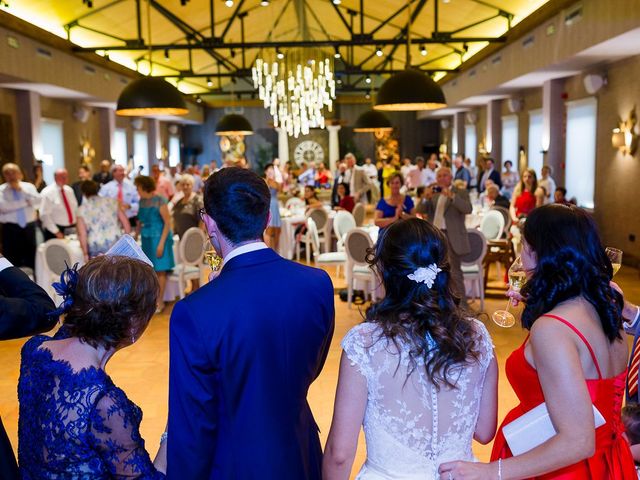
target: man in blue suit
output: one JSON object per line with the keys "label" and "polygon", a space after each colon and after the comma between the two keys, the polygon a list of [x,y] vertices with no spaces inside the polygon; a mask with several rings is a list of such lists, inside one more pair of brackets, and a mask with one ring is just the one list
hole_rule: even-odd
{"label": "man in blue suit", "polygon": [[322,455],[317,426],[306,399],[308,389],[323,367],[334,330],[334,295],[331,280],[324,271],[304,266],[282,258],[261,241],[268,222],[270,197],[266,183],[252,172],[238,168],[225,168],[212,175],[205,184],[204,199],[206,213],[202,217],[214,247],[225,260],[220,275],[174,306],[170,325],[170,373],[167,478],[183,480],[232,479],[290,480],[320,479]]}

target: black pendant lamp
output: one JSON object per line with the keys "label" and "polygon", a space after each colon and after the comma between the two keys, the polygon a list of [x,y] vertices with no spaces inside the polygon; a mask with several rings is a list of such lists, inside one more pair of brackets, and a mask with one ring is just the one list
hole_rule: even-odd
{"label": "black pendant lamp", "polygon": [[223,116],[216,126],[216,135],[223,136],[251,135],[254,133],[251,124],[244,116],[237,114],[228,114]]}
{"label": "black pendant lamp", "polygon": [[385,81],[379,90],[376,103],[374,107],[375,110],[392,111],[407,111],[432,110],[446,107],[446,101],[441,87],[429,76],[415,69],[409,68],[399,73],[395,74]]}
{"label": "black pendant lamp", "polygon": [[168,115],[184,115],[188,113],[188,109],[185,101],[179,91],[173,86],[161,78],[157,78],[148,76],[136,80],[132,82],[123,90],[118,99],[116,113],[122,116],[145,116]]}
{"label": "black pendant lamp", "polygon": [[374,110],[368,110],[359,116],[356,122],[353,130],[358,133],[377,132],[377,131],[386,132],[393,130],[390,120],[381,112]]}

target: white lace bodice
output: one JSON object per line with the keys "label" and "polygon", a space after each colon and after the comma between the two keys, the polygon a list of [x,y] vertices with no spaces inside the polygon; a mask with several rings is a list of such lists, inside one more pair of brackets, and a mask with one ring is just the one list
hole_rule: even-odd
{"label": "white lace bodice", "polygon": [[477,362],[456,367],[450,371],[450,379],[455,381],[456,389],[441,385],[439,391],[428,379],[422,358],[416,360],[417,367],[406,377],[410,364],[409,352],[412,346],[398,341],[398,347],[391,341],[381,336],[381,329],[376,323],[363,323],[351,329],[342,341],[342,347],[351,362],[367,380],[368,397],[364,420],[364,427],[367,449],[367,461],[357,478],[362,479],[436,479],[438,466],[444,462],[452,460],[473,460],[471,445],[477,421],[485,374],[493,355],[492,341],[484,325],[476,320],[470,320],[474,325],[477,336],[476,345],[480,354]]}

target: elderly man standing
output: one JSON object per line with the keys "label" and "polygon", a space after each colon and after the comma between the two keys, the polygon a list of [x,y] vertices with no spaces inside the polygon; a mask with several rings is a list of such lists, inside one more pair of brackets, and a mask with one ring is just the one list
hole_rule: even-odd
{"label": "elderly man standing", "polygon": [[465,215],[472,212],[472,207],[466,189],[459,189],[452,185],[453,176],[450,168],[442,167],[437,170],[436,177],[436,185],[427,188],[424,195],[425,202],[424,211],[429,221],[444,232],[449,242],[449,255],[451,267],[451,274],[453,286],[457,293],[463,300],[466,304],[463,276],[460,262],[460,258],[470,252],[470,247],[465,222]]}
{"label": "elderly man standing", "polygon": [[67,185],[68,179],[68,173],[66,169],[57,169],[54,174],[55,184],[49,185],[41,192],[42,202],[40,213],[45,240],[56,238],[64,239],[64,230],[67,228],[74,228],[76,224],[78,204],[73,189]]}
{"label": "elderly man standing", "polygon": [[131,227],[135,227],[137,223],[137,216],[140,198],[136,188],[130,180],[126,179],[125,167],[119,165],[114,165],[112,172],[113,180],[102,186],[99,192],[100,196],[117,199],[121,208],[129,220]]}
{"label": "elderly man standing", "polygon": [[356,165],[356,157],[351,153],[347,153],[345,156],[345,161],[347,165],[347,178],[349,179],[350,193],[354,198],[355,202],[366,203],[367,197],[366,193],[371,190],[373,186],[365,167]]}
{"label": "elderly man standing", "polygon": [[108,160],[102,160],[100,164],[100,170],[93,175],[93,180],[99,184],[102,185],[106,184],[112,180],[113,178],[111,171],[111,162]]}
{"label": "elderly man standing", "polygon": [[2,238],[3,252],[6,258],[15,266],[34,268],[36,245],[36,234],[35,230],[36,210],[40,205],[41,198],[34,185],[22,181],[22,172],[16,163],[6,163],[2,168],[2,174],[6,183],[0,186],[0,222],[2,226]]}

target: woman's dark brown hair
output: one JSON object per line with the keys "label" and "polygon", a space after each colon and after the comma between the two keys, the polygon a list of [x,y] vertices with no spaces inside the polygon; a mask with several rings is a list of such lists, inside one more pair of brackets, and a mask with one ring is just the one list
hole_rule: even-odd
{"label": "woman's dark brown hair", "polygon": [[128,257],[103,255],[92,259],[78,271],[79,278],[73,297],[73,304],[67,312],[64,322],[65,327],[70,334],[95,347],[115,348],[130,344],[142,334],[155,310],[159,287],[157,277],[152,267],[145,263]]}
{"label": "woman's dark brown hair", "polygon": [[154,192],[156,188],[156,184],[155,180],[151,177],[142,175],[138,175],[134,180],[134,184],[137,188],[138,186],[145,192],[150,193]]}
{"label": "woman's dark brown hair", "polygon": [[[384,230],[368,260],[382,280],[385,291],[385,298],[369,307],[366,313],[366,320],[380,325],[382,332],[380,340],[386,338],[392,340],[397,347],[398,340],[411,344],[410,357],[412,367],[407,375],[416,368],[418,358],[423,358],[429,379],[438,388],[443,385],[455,388],[455,376],[452,380],[452,369],[462,364],[477,361],[479,353],[476,341],[478,336],[472,323],[458,306],[459,300],[451,289],[450,265],[448,260],[447,241],[443,234],[429,222],[416,218],[396,221]],[[407,277],[419,268],[426,268],[434,264],[440,269],[430,289],[427,284],[414,281]]]}
{"label": "woman's dark brown hair", "polygon": [[99,188],[99,184],[92,180],[86,180],[81,183],[80,186],[81,191],[85,197],[89,198],[98,194]]}

